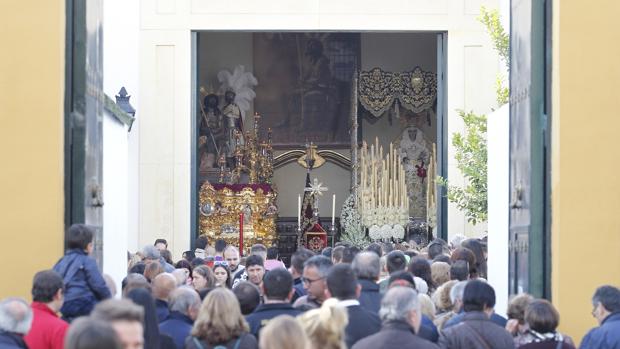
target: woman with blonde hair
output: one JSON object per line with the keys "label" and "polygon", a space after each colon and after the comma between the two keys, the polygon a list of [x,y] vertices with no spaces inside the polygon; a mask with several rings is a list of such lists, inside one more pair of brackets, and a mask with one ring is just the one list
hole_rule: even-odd
{"label": "woman with blonde hair", "polygon": [[436,261],[431,264],[431,277],[434,285],[437,289],[446,282],[450,281],[451,277],[450,271],[451,267],[448,263]]}
{"label": "woman with blonde hair", "polygon": [[438,330],[441,331],[445,323],[457,314],[453,310],[454,306],[450,297],[450,293],[452,289],[458,282],[457,280],[452,280],[445,283],[438,288],[433,294],[432,299],[435,305],[436,309],[436,315],[433,321]]}
{"label": "woman with blonde hair", "polygon": [[290,315],[280,315],[268,322],[266,326],[261,329],[260,333],[259,348],[264,349],[309,349],[309,339],[298,321]]}
{"label": "woman with blonde hair", "polygon": [[311,310],[297,317],[302,327],[308,336],[311,349],[346,349],[346,345],[344,341],[345,328],[348,323],[348,317],[346,308],[338,305],[338,300],[333,297],[323,302],[320,308]]}
{"label": "woman with blonde hair", "polygon": [[426,294],[420,293],[419,295],[418,293],[418,298],[421,308],[421,312],[433,321],[434,321],[436,314],[436,309],[434,304],[430,297]]}
{"label": "woman with blonde hair", "polygon": [[185,345],[185,349],[212,349],[216,347],[222,347],[230,349],[257,349],[258,345],[254,336],[249,333],[249,327],[242,314],[237,299],[233,293],[226,288],[218,287],[210,292],[206,297],[201,307],[197,318],[192,329],[191,334],[186,340]]}

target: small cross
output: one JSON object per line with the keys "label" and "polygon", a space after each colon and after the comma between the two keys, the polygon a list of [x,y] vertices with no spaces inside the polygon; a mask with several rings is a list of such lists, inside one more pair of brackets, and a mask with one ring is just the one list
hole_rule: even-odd
{"label": "small cross", "polygon": [[313,183],[309,188],[305,188],[304,190],[305,192],[309,192],[313,195],[318,195],[322,196],[322,192],[328,191],[328,187],[323,187],[323,183],[319,183],[317,178],[314,178]]}

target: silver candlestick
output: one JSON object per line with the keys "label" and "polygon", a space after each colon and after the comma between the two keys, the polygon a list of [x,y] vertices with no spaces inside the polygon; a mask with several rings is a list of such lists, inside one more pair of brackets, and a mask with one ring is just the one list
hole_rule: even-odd
{"label": "silver candlestick", "polygon": [[301,248],[302,244],[302,230],[300,225],[298,225],[296,231],[297,229],[297,249],[299,250]]}

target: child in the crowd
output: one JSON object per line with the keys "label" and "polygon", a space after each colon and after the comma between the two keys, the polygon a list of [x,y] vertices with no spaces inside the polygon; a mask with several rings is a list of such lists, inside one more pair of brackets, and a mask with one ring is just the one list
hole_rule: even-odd
{"label": "child in the crowd", "polygon": [[99,270],[95,260],[90,255],[93,249],[93,231],[85,225],[81,224],[74,224],[68,230],[66,236],[66,244],[67,250],[65,254],[56,264],[53,269],[62,276],[65,289],[64,294],[64,303],[61,310],[64,319],[69,322],[80,316],[88,315],[97,303],[102,300],[110,298],[111,294]]}

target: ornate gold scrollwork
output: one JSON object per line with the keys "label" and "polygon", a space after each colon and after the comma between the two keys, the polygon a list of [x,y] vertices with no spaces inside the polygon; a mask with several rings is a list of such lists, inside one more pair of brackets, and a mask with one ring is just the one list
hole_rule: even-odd
{"label": "ornate gold scrollwork", "polygon": [[379,117],[387,111],[393,104],[396,96],[393,86],[396,83],[394,73],[384,71],[379,68],[373,68],[373,70],[360,72],[358,85],[359,101],[374,117]]}
{"label": "ornate gold scrollwork", "polygon": [[374,68],[369,71],[363,71],[359,73],[358,90],[358,98],[361,104],[374,116],[378,118],[391,108],[396,101],[405,108],[414,112],[418,113],[432,107],[437,95],[437,81],[436,74],[432,72],[425,72],[420,67],[416,67],[411,71],[396,73],[383,71],[379,68]]}
{"label": "ornate gold scrollwork", "polygon": [[245,217],[250,223],[244,223],[244,246],[248,247],[254,244],[259,243],[269,246],[276,242],[275,223],[277,216],[277,208],[275,204],[277,194],[273,188],[267,184],[258,186],[245,185],[240,189],[233,190],[231,186],[217,184],[218,190],[208,182],[204,182],[199,191],[199,234],[206,234],[209,238],[218,239],[223,239],[228,243],[239,246],[239,227],[240,213],[247,215],[247,204],[250,208],[250,218]]}
{"label": "ornate gold scrollwork", "polygon": [[403,107],[416,113],[418,113],[432,107],[437,95],[437,81],[436,74],[431,72],[424,72],[420,67],[416,67],[413,71],[405,72],[399,74],[399,79],[403,85],[402,91],[398,98],[399,101]]}

